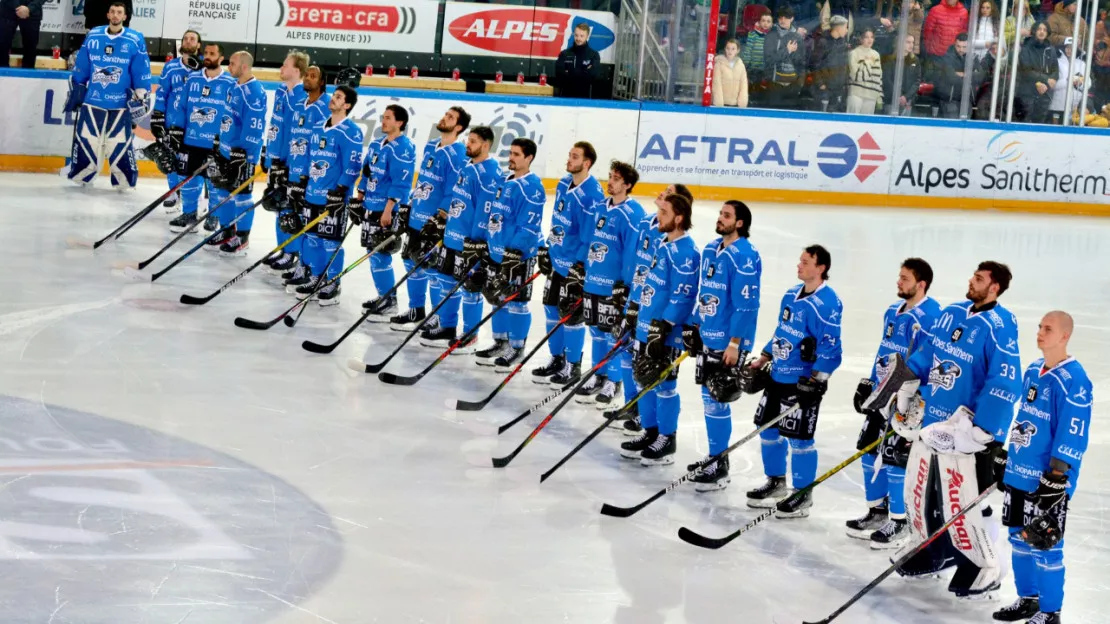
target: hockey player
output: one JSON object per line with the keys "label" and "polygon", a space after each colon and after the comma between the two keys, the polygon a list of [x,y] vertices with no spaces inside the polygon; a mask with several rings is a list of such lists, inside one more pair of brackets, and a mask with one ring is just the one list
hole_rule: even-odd
{"label": "hockey player", "polygon": [[[897,353],[906,358],[931,339],[930,330],[939,314],[940,304],[926,294],[933,279],[932,267],[923,259],[910,257],[902,262],[897,283],[897,295],[902,301],[890,305],[884,314],[882,335],[870,377],[862,378],[857,387],[853,402],[856,411],[866,416],[857,443],[857,450],[864,449],[887,432],[886,418],[877,410],[864,409],[863,405],[880,379],[885,377],[889,354]],[[891,549],[900,547],[912,534],[906,519],[904,490],[906,468],[910,443],[895,433],[873,451],[862,458],[864,491],[869,508],[865,516],[845,522],[849,537],[870,540],[873,549]],[[880,456],[882,465],[876,468],[876,461]]]}
{"label": "hockey player", "polygon": [[[214,155],[220,175],[210,198],[214,205],[224,202],[230,193],[253,177],[262,151],[267,103],[267,97],[263,86],[253,75],[253,56],[247,51],[238,51],[230,57],[228,72],[238,82],[229,92],[226,114],[221,123],[218,152]],[[253,183],[216,211],[221,233],[208,242],[207,249],[229,255],[245,255],[249,244],[249,237],[254,215],[251,209],[234,225],[230,224],[237,215],[251,208],[254,202],[252,194]]]}
{"label": "hockey player", "polygon": [[[442,239],[443,247],[440,252],[438,267],[441,296],[447,294],[459,280],[465,279],[470,269],[477,263],[488,264],[488,223],[489,207],[503,178],[500,166],[489,154],[494,138],[494,132],[486,125],[471,128],[466,145],[466,153],[470,161],[461,171],[452,189],[447,209],[426,222],[421,238],[426,249],[430,249],[436,239]],[[457,291],[439,311],[439,327],[426,329],[421,336],[421,344],[431,347],[447,348],[458,338],[468,333],[480,322],[483,307],[481,291],[485,281],[485,270],[479,269],[464,285],[461,294]],[[477,337],[471,337],[468,341],[458,346],[452,353],[465,354],[474,352]],[[463,333],[457,333],[461,300],[463,313]]]}
{"label": "hockey player", "polygon": [[[298,217],[305,209],[304,200],[309,180],[310,164],[309,153],[311,137],[330,117],[330,97],[326,92],[323,73],[319,67],[311,65],[305,73],[303,84],[305,98],[300,104],[290,102],[290,120],[287,124],[288,148],[286,158],[289,180],[288,194],[289,206],[283,207],[278,216],[279,242],[283,242],[300,230]],[[303,259],[302,247],[305,239],[303,237],[290,242],[286,247],[288,255],[271,265],[272,270],[281,273],[287,292],[293,293],[312,279]]]}
{"label": "hockey player", "polygon": [[[311,294],[321,280],[333,280],[344,267],[344,252],[342,247],[348,216],[357,221],[364,216],[359,202],[351,200],[351,189],[358,178],[362,160],[363,130],[348,116],[357,102],[357,92],[348,85],[338,85],[328,103],[330,116],[323,127],[317,127],[309,139],[309,155],[310,166],[303,210],[300,216],[306,224],[327,211],[329,215],[306,234],[302,248],[303,262],[310,276],[309,281],[294,290],[301,297]],[[320,306],[339,304],[340,284],[336,281],[321,289],[315,296]],[[335,260],[328,264],[335,253]]]}
{"label": "hockey player", "polygon": [[1088,445],[1093,400],[1091,382],[1081,364],[1067,353],[1068,342],[1072,335],[1074,324],[1070,314],[1054,310],[1044,316],[1038,328],[1037,345],[1044,356],[1026,368],[1018,415],[1011,431],[1003,482],[1004,494],[1003,523],[1009,528],[1014,578],[1018,595],[1018,601],[993,613],[994,620],[1014,622],[1027,619],[1030,624],[1060,624],[1064,590],[1063,541],[1068,502],[1074,494],[1082,460]]}
{"label": "hockey player", "polygon": [[[696,244],[687,233],[692,227],[692,205],[684,196],[673,194],[665,197],[658,211],[658,229],[666,238],[659,243],[640,292],[639,309],[635,330],[634,363],[637,392],[659,379],[663,370],[681,354],[683,325],[688,321],[694,306],[698,290],[699,253]],[[638,402],[643,433],[636,438],[621,444],[621,457],[640,460],[642,466],[673,464],[676,447],[676,434],[681,401],[677,391],[678,367],[674,367],[661,384],[645,393]]]}
{"label": "hockey player", "polygon": [[[366,153],[359,189],[359,198],[363,199],[367,216],[363,222],[362,237],[363,246],[370,250],[395,231],[404,232],[393,227],[393,221],[402,200],[407,199],[412,189],[414,175],[416,151],[411,139],[405,133],[409,118],[407,109],[395,103],[387,106],[380,120],[383,136],[371,142]],[[367,320],[371,322],[387,322],[398,311],[396,294],[391,292],[395,284],[395,277],[392,265],[392,255],[401,249],[400,241],[395,239],[395,243],[370,257],[370,266],[378,297],[364,303],[363,307],[371,312]]]}
{"label": "hockey player", "polygon": [[[734,372],[747,361],[748,355],[753,350],[759,307],[762,266],[760,253],[749,241],[752,216],[749,208],[742,201],[730,200],[722,204],[716,224],[717,238],[705,246],[701,254],[700,283],[696,307],[688,325],[683,328],[683,341],[686,349],[697,361],[695,380],[701,387],[710,456],[719,455],[729,444],[732,428],[730,405],[724,397],[713,394],[716,386],[708,383],[710,378],[730,370]],[[697,491],[711,491],[726,488],[730,481],[728,455],[702,470],[693,480]]]}
{"label": "hockey player", "polygon": [[[402,205],[401,212],[408,215],[405,221],[406,243],[401,253],[406,271],[412,271],[421,256],[420,235],[425,223],[445,207],[450,196],[451,185],[457,180],[459,172],[466,163],[466,145],[458,140],[461,133],[468,128],[471,120],[470,115],[461,106],[453,106],[446,111],[436,127],[441,136],[429,141],[425,146],[416,185],[411,191],[407,205]],[[422,267],[416,270],[406,282],[409,302],[409,311],[390,319],[390,328],[397,331],[411,330],[425,318],[425,305],[431,285],[431,299],[439,300],[438,281],[432,277],[432,271]]]}
{"label": "hockey player", "polygon": [[[221,44],[210,42],[203,45],[203,71],[195,73],[187,79],[182,107],[182,118],[185,122],[185,129],[182,145],[182,153],[178,155],[179,166],[178,173],[184,175],[190,174],[212,158],[215,144],[221,128],[222,121],[227,114],[227,103],[232,89],[236,88],[236,80],[221,68],[224,59]],[[201,175],[184,185],[181,191],[183,213],[169,223],[170,231],[183,232],[198,220],[197,212],[200,196],[206,183],[211,196],[212,188],[209,171],[202,171]],[[209,218],[214,219],[215,215],[210,213]]]}
{"label": "hockey player", "polygon": [[[915,534],[922,540],[990,484],[993,458],[1010,428],[1021,387],[1016,317],[996,301],[1008,288],[1012,273],[1003,263],[981,262],[969,282],[967,300],[944,308],[933,327],[931,339],[904,361],[895,353],[888,360],[889,371],[864,405],[865,409],[884,409],[896,397],[897,412],[891,426],[912,443],[907,465],[906,496],[908,518]],[[937,540],[898,571],[905,576],[933,574],[954,564],[958,567],[948,587],[957,597],[972,599],[986,598],[999,587],[1000,570],[994,546],[986,529],[981,509],[977,507],[951,528],[948,539]]]}
{"label": "hockey player", "polygon": [[[547,244],[539,250],[538,265],[547,278],[543,295],[543,301],[548,332],[571,310],[560,308],[560,301],[565,299],[568,276],[572,271],[582,280],[593,223],[592,219],[594,206],[605,201],[601,184],[589,173],[597,158],[596,151],[590,142],[578,141],[570,150],[566,165],[567,174],[558,183]],[[585,336],[585,327],[582,323],[581,305],[569,321],[551,335],[548,344],[552,359],[546,364],[531,371],[535,383],[564,386],[577,381],[581,375],[581,362]]]}
{"label": "hockey player", "polygon": [[[155,102],[151,113],[150,128],[156,142],[143,151],[158,164],[161,171],[165,166],[169,188],[174,188],[182,180],[176,169],[177,155],[182,150],[185,122],[181,114],[186,80],[195,71],[199,69],[200,35],[196,31],[186,30],[181,40],[178,57],[164,64],[159,80],[159,86],[155,93]],[[163,204],[168,214],[179,210],[180,192],[166,198]]]}
{"label": "hockey player", "polygon": [[756,508],[778,507],[776,517],[807,517],[812,504],[811,494],[800,496],[787,508],[778,502],[790,495],[786,482],[786,459],[790,448],[793,488],[803,489],[815,480],[818,458],[814,440],[821,400],[828,387],[828,379],[842,362],[840,326],[843,309],[841,301],[828,283],[832,255],[821,245],[811,245],[802,252],[797,268],[797,276],[801,283],[788,289],[782,298],[775,331],[760,355],[749,366],[754,372],[770,362],[770,380],[753,418],[758,427],[789,409],[788,415],[760,435],[763,467],[767,480],[764,486],[747,491],[747,505]]}
{"label": "hockey player", "polygon": [[[572,301],[582,296],[585,324],[590,328],[593,362],[599,362],[617,343],[612,330],[620,325],[628,299],[636,265],[636,245],[645,212],[639,202],[628,197],[640,177],[638,172],[629,164],[613,160],[610,167],[607,189],[610,196],[606,202],[595,206],[584,279],[580,288],[578,277],[572,273],[568,278],[567,300]],[[605,374],[597,374],[579,390],[588,395],[598,393],[610,378],[620,376],[620,365],[615,357],[610,363]],[[631,333],[635,328],[630,325],[624,330]]]}
{"label": "hockey player", "polygon": [[[279,213],[289,209],[289,171],[290,131],[296,111],[301,110],[307,97],[303,83],[310,61],[309,56],[305,52],[293,51],[288,54],[279,70],[279,77],[284,87],[276,89],[270,126],[267,131],[266,157],[269,161],[269,175],[263,205],[266,210]],[[271,268],[276,264],[284,267],[290,254],[283,249],[266,258],[264,263]],[[285,242],[288,236],[281,228],[279,219],[275,219],[276,236],[279,243]]]}
{"label": "hockey player", "polygon": [[108,14],[109,24],[91,29],[77,54],[75,66],[70,76],[70,90],[65,107],[66,112],[77,112],[75,133],[68,178],[83,185],[91,184],[106,161],[109,167],[112,186],[121,190],[135,188],[138,172],[132,141],[132,128],[135,121],[145,115],[145,100],[151,85],[150,65],[143,34],[122,25],[127,16],[125,6],[121,1],[110,4]]}

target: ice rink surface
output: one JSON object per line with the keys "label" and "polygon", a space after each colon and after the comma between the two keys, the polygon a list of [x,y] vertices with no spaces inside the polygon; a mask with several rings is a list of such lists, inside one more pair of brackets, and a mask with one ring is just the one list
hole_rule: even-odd
{"label": "ice rink surface", "polygon": [[[448,398],[484,398],[502,376],[475,370],[470,357],[453,357],[413,388],[389,386],[345,366],[350,357],[379,361],[404,337],[383,325],[356,333],[329,356],[310,355],[299,346],[304,338],[328,343],[353,322],[372,289],[368,267],[345,278],[341,306],[308,310],[297,327],[257,332],[233,327],[235,316],[268,321],[293,302],[262,269],[203,307],[179,305],[179,294],[208,295],[273,245],[273,215],[259,211],[249,258],[224,259],[202,251],[154,284],[131,282],[112,265],[149,256],[170,238],[161,208],[117,243],[95,252],[67,247],[66,236],[99,239],[166,188],[147,179],[134,194],[71,187],[56,176],[3,174],[0,178],[0,418],[0,477],[5,495],[0,508],[0,622],[205,623],[287,622],[388,623],[798,623],[822,618],[887,567],[887,557],[844,535],[843,522],[863,512],[860,468],[856,464],[818,487],[809,519],[768,521],[719,551],[703,551],[676,539],[680,525],[721,536],[757,515],[744,504],[743,491],[763,481],[756,442],[734,453],[732,487],[707,496],[682,487],[628,520],[599,516],[600,504],[633,505],[681,474],[685,464],[706,454],[703,415],[691,365],[682,368],[679,455],[674,467],[646,469],[620,459],[615,449],[625,436],[607,431],[541,486],[537,477],[601,422],[599,412],[571,403],[506,470],[492,469],[489,457],[508,453],[544,417],[541,411],[498,438],[495,428],[551,392],[522,376],[480,413],[445,410]],[[1068,521],[1066,623],[1106,623],[1109,551],[1110,431],[1100,419],[1110,376],[1110,281],[1103,267],[1110,252],[1110,221],[1011,214],[764,204],[753,206],[753,241],[764,256],[763,295],[757,342],[768,340],[783,290],[794,284],[796,259],[804,245],[821,242],[832,252],[831,285],[844,301],[844,364],[833,377],[817,434],[821,473],[852,454],[861,419],[850,407],[855,384],[869,370],[902,258],[924,256],[938,274],[931,293],[942,305],[962,298],[975,265],[986,258],[1009,263],[1016,277],[1001,301],[1019,318],[1023,366],[1036,357],[1035,328],[1043,312],[1062,307],[1077,319],[1072,349],[1095,383],[1097,398],[1091,443]],[[1000,603],[957,603],[946,591],[947,580],[907,582],[894,576],[839,618],[838,622],[920,624],[987,621]],[[439,355],[412,342],[386,370],[411,374]],[[711,239],[718,203],[698,203],[693,234],[701,244]],[[750,431],[753,397],[734,404],[734,438]],[[531,340],[543,335],[543,315],[536,296]],[[153,265],[159,269],[188,247],[182,244]],[[1015,595],[1008,575],[1001,599]]]}

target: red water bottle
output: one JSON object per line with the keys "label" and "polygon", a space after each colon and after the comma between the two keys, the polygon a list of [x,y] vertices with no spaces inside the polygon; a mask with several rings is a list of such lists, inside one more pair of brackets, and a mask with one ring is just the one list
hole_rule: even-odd
{"label": "red water bottle", "polygon": [[410,71],[410,76],[413,80],[418,78],[418,70],[417,66],[413,66]]}
{"label": "red water bottle", "polygon": [[525,77],[523,73],[519,71],[517,76],[516,81],[518,85],[523,85],[525,82]]}
{"label": "red water bottle", "polygon": [[451,75],[452,79],[452,80],[456,81],[460,79],[460,71],[458,68],[454,68]]}
{"label": "red water bottle", "polygon": [[373,76],[373,66],[372,64],[368,64],[365,68],[365,75],[368,76]]}
{"label": "red water bottle", "polygon": [[541,86],[546,86],[547,84],[547,76],[545,72],[540,74],[538,84]]}
{"label": "red water bottle", "polygon": [[393,65],[389,65],[388,76],[393,79],[396,75],[396,67]]}
{"label": "red water bottle", "polygon": [[52,58],[55,59],[60,59],[61,51],[59,46],[54,46],[52,49]]}
{"label": "red water bottle", "polygon": [[502,83],[503,79],[503,72],[499,70],[498,70],[495,75],[495,83],[499,83],[498,84]]}
{"label": "red water bottle", "polygon": [[174,57],[172,53],[168,53],[165,58],[165,62],[167,62],[167,63],[173,60]]}

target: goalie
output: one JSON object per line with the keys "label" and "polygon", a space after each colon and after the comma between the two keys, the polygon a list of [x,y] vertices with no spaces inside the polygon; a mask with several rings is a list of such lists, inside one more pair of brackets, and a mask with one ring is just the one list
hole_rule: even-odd
{"label": "goalie", "polygon": [[65,107],[66,112],[76,113],[75,129],[68,178],[83,185],[91,184],[104,165],[108,165],[113,186],[122,189],[132,189],[137,182],[138,172],[133,146],[133,125],[147,114],[146,100],[151,84],[151,70],[144,37],[141,33],[122,26],[127,17],[125,4],[115,1],[108,9],[109,24],[91,29],[77,55],[76,62],[70,78],[70,88]]}
{"label": "goalie", "polygon": [[[900,354],[891,354],[888,373],[864,404],[864,409],[887,409],[892,399],[897,403],[893,429],[912,443],[906,468],[905,499],[909,524],[917,538],[908,547],[916,546],[993,483],[993,460],[1002,454],[1002,444],[1009,429],[1021,388],[1016,318],[996,301],[1008,287],[1012,276],[1007,266],[996,262],[982,262],[970,280],[966,301],[943,308],[931,331],[931,340],[904,360]],[[898,570],[905,576],[932,575],[955,564],[957,570],[948,587],[959,598],[982,599],[998,589],[1001,572],[995,546],[986,528],[982,513],[977,506],[950,527],[946,539],[937,540]]]}

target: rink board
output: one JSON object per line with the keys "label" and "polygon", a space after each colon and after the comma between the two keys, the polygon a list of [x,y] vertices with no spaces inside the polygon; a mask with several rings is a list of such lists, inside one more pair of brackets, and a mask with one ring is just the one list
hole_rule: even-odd
{"label": "rink board", "polygon": [[[578,101],[543,98],[362,88],[354,116],[370,138],[380,133],[376,124],[386,105],[399,102],[410,111],[409,135],[419,145],[436,136],[435,126],[447,105],[463,105],[475,122],[492,126],[496,136],[495,154],[504,164],[513,138],[529,137],[540,147],[533,167],[551,188],[565,172],[565,155],[576,141],[588,140],[596,147],[601,165],[615,159],[633,163],[642,174],[638,194],[654,194],[674,181],[688,184],[699,198],[845,205],[1014,210],[1063,214],[1109,215],[1110,173],[1093,155],[1101,153],[1109,132],[1105,129],[1041,127],[1015,124],[804,113],[788,111],[706,109],[651,103]],[[43,171],[58,168],[71,143],[72,118],[62,112],[67,87],[64,72],[0,70],[1,113],[9,122],[0,135],[0,170]],[[137,132],[137,145],[143,146],[150,137],[145,122]],[[150,163],[143,163],[143,173],[157,175]],[[271,97],[276,84],[266,83]]]}

